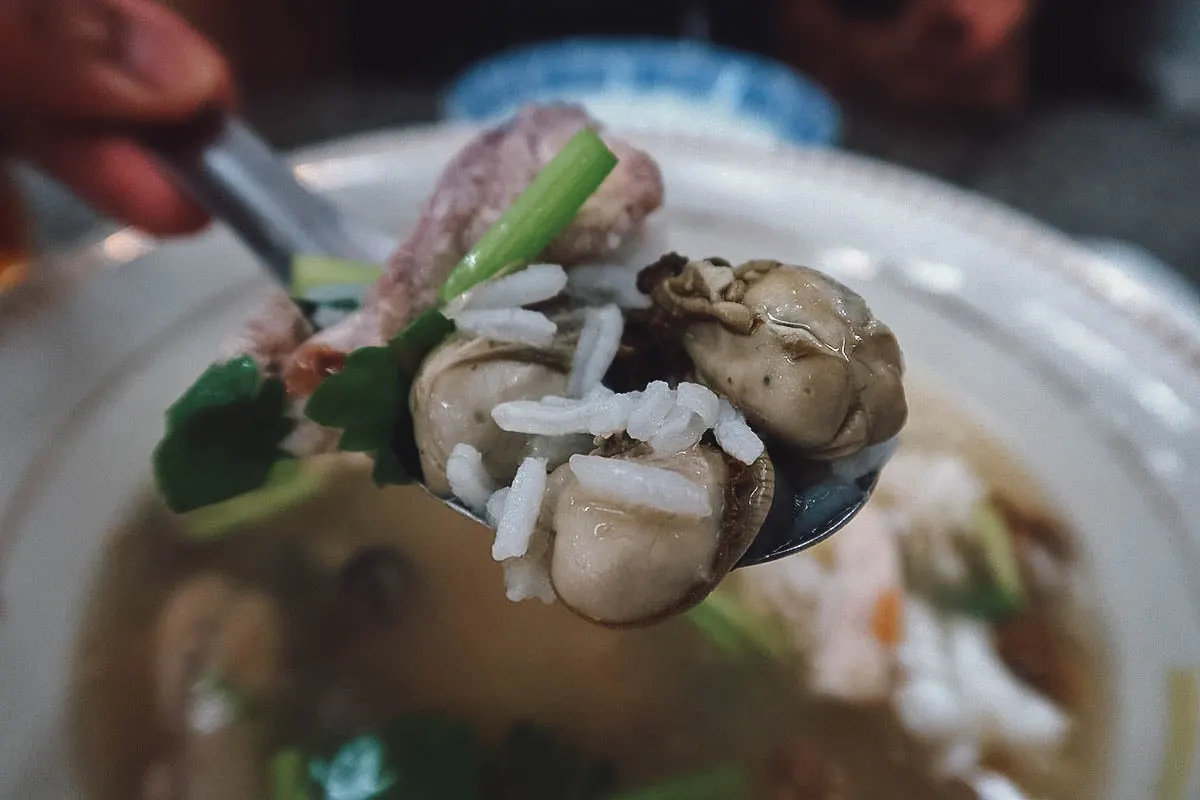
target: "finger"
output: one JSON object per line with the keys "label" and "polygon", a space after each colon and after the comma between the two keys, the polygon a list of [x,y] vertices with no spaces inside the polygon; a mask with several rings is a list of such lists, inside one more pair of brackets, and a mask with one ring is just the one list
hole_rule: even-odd
{"label": "finger", "polygon": [[153,0],[0,0],[0,107],[17,117],[34,115],[65,118],[143,121],[183,119],[202,107],[229,101],[232,85],[227,65],[219,52],[185,22]]}
{"label": "finger", "polygon": [[105,214],[158,236],[183,235],[201,230],[209,220],[207,214],[175,186],[147,154],[133,142],[115,137],[92,137],[66,132],[44,132],[34,141],[27,141],[23,149],[40,167],[69,186],[83,199]]}

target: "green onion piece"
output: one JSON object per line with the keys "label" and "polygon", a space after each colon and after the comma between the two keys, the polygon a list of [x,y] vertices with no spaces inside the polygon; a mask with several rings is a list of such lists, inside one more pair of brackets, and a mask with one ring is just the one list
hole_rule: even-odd
{"label": "green onion piece", "polygon": [[1191,775],[1200,721],[1200,669],[1174,669],[1167,674],[1167,702],[1166,707],[1168,718],[1167,746],[1163,759],[1157,793],[1158,800],[1185,800]]}
{"label": "green onion piece", "polygon": [[293,749],[285,749],[277,754],[271,761],[272,794],[273,800],[308,800],[309,796],[307,775],[304,759],[300,753]]}
{"label": "green onion piece", "polygon": [[767,621],[756,616],[743,608],[735,601],[718,592],[712,594],[699,605],[686,613],[686,617],[704,633],[714,644],[732,658],[744,658],[754,654],[771,659],[782,659],[787,657],[787,648]]}
{"label": "green onion piece", "polygon": [[617,158],[593,130],[585,128],[574,135],[553,159],[538,173],[525,190],[453,270],[441,290],[440,298],[444,304],[503,270],[534,260],[574,218],[587,200],[601,185],[616,165]]}
{"label": "green onion piece", "polygon": [[1009,601],[1018,608],[1023,605],[1024,590],[1009,528],[1001,513],[991,503],[982,503],[976,508],[973,520],[973,528],[995,585]]}
{"label": "green onion piece", "polygon": [[752,781],[746,771],[739,766],[723,766],[701,773],[675,778],[652,786],[619,793],[613,796],[610,800],[743,800],[751,796]]}
{"label": "green onion piece", "polygon": [[959,614],[992,623],[1009,620],[1019,615],[1023,607],[1022,598],[1004,590],[995,585],[955,588],[942,588],[934,591],[930,599],[938,609],[955,614]]}
{"label": "green onion piece", "polygon": [[322,255],[299,255],[294,258],[292,264],[292,295],[299,297],[305,297],[315,289],[330,285],[347,284],[359,285],[374,282],[382,273],[382,268],[377,265],[334,258]]}
{"label": "green onion piece", "polygon": [[209,540],[219,538],[229,533],[252,525],[304,501],[320,490],[324,484],[325,475],[311,464],[294,459],[284,459],[275,463],[268,474],[265,484],[261,488],[225,501],[183,514],[187,534],[192,538]]}

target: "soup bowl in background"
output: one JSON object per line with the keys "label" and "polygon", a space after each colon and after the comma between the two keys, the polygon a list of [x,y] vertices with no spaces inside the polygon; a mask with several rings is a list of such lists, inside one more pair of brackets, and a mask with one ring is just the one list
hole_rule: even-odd
{"label": "soup bowl in background", "polygon": [[[1095,615],[1103,634],[1113,701],[1099,783],[1110,800],[1149,797],[1169,752],[1167,675],[1200,665],[1200,322],[1160,293],[1077,248],[1063,237],[973,196],[891,167],[833,152],[763,149],[681,137],[638,135],[664,169],[669,198],[648,236],[647,246],[703,256],[775,258],[820,267],[862,293],[900,337],[910,369],[957,393],[1028,468],[1034,484],[1080,537]],[[70,778],[66,710],[73,643],[104,539],[147,485],[150,454],[162,430],[163,411],[212,359],[219,341],[271,287],[249,256],[223,229],[186,241],[162,245],[120,229],[66,258],[6,302],[0,327],[0,796],[34,799],[78,795]],[[300,175],[375,224],[404,231],[442,166],[473,132],[463,127],[436,127],[361,138],[306,152],[297,159]]]}

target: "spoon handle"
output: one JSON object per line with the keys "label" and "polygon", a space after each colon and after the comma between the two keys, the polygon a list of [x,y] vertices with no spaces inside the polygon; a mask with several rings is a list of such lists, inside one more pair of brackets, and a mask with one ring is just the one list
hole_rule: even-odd
{"label": "spoon handle", "polygon": [[184,124],[140,127],[135,136],[152,152],[187,192],[216,218],[227,224],[283,284],[290,284],[292,258],[298,254],[317,254],[376,263],[386,260],[390,250],[387,237],[350,222],[336,206],[299,184],[294,172],[251,127],[233,115],[212,111]]}

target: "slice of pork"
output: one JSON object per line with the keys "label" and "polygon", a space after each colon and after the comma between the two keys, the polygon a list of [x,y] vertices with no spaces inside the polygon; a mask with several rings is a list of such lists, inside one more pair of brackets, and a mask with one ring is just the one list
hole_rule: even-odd
{"label": "slice of pork", "polygon": [[[601,127],[577,105],[548,105],[523,108],[510,122],[480,134],[450,161],[423,207],[416,227],[390,260],[384,274],[368,292],[361,310],[314,336],[291,323],[290,313],[277,297],[268,302],[259,316],[224,349],[225,356],[248,354],[263,364],[279,364],[281,350],[291,353],[283,358],[283,373],[290,395],[301,398],[313,392],[325,375],[337,370],[340,356],[358,347],[382,344],[431,303],[446,275],[569,139],[583,127]],[[602,131],[602,137],[619,159],[618,165],[569,226],[542,254],[542,259],[566,265],[601,260],[629,241],[641,228],[645,219],[663,204],[663,181],[658,167],[649,155]],[[264,330],[284,335],[268,337],[253,332]]]}

